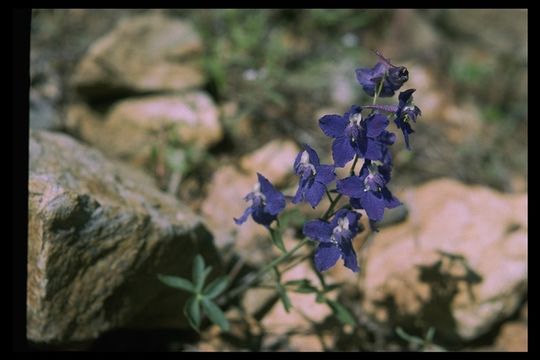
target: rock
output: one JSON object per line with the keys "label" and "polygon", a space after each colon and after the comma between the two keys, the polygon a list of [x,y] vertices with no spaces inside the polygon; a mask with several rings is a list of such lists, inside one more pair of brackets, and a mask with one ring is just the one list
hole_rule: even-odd
{"label": "rock", "polygon": [[241,168],[247,173],[252,174],[260,173],[272,181],[274,185],[283,185],[289,176],[293,174],[293,168],[294,160],[301,149],[292,141],[288,140],[278,139],[268,143],[253,153],[245,156],[240,161]]}
{"label": "rock", "polygon": [[311,352],[320,352],[324,351],[323,345],[321,341],[317,335],[294,335],[290,337],[289,342],[290,351]]}
{"label": "rock", "polygon": [[520,322],[510,322],[503,325],[497,338],[496,337],[495,346],[498,351],[519,352],[528,352],[528,331],[527,324]]}
{"label": "rock", "polygon": [[249,263],[259,266],[271,255],[272,247],[268,232],[264,227],[254,222],[249,218],[247,222],[238,227],[233,220],[234,217],[239,217],[244,211],[248,204],[242,198],[250,192],[257,181],[256,172],[261,173],[271,181],[277,187],[288,179],[292,173],[294,159],[300,149],[293,142],[282,140],[274,140],[253,153],[245,156],[240,160],[241,170],[231,165],[223,166],[216,171],[208,187],[207,195],[201,207],[203,215],[209,227],[214,233],[217,246],[222,247],[233,244],[240,254],[245,255]]}
{"label": "rock", "polygon": [[257,180],[254,174],[248,175],[242,174],[233,165],[227,165],[216,170],[208,187],[207,195],[201,207],[203,217],[209,228],[215,235],[215,242],[218,247],[223,247],[234,243],[237,248],[241,247],[239,244],[240,239],[250,239],[256,235],[264,236],[267,233],[263,227],[255,223],[250,219],[241,226],[236,225],[233,218],[241,215],[247,206],[243,198],[253,187]]}
{"label": "rock", "polygon": [[95,42],[90,48],[77,67],[72,78],[73,85],[79,94],[88,99],[100,100],[132,93],[167,91],[176,91],[201,86],[204,81],[201,59],[203,46],[199,35],[188,22],[155,14],[135,16],[123,20],[109,33]]}
{"label": "rock", "polygon": [[[314,323],[321,323],[326,318],[332,314],[330,308],[325,304],[317,303],[315,294],[309,294],[290,292],[288,294],[292,307],[289,313],[287,313],[281,301],[277,302],[269,313],[262,319],[261,324],[267,333],[277,335],[293,332],[301,332],[308,333],[313,331],[312,327]],[[309,279],[313,285],[319,286],[319,280],[307,262],[303,262],[290,270],[282,274],[282,282],[294,280]],[[331,299],[335,300],[336,294],[331,292],[326,295]],[[329,280],[328,284],[334,283]]]}
{"label": "rock", "polygon": [[453,180],[440,179],[397,195],[410,207],[409,217],[405,223],[382,229],[368,249],[364,288],[365,297],[364,308],[380,320],[387,322],[392,326],[416,326],[425,330],[434,325],[438,335],[449,341],[473,340],[486,333],[498,322],[510,316],[520,304],[527,290],[527,194],[505,195],[481,186],[467,186]]}
{"label": "rock", "polygon": [[29,116],[29,122],[30,128],[37,130],[41,129],[50,130],[57,130],[61,128],[61,124],[60,117],[57,110],[55,108],[55,104],[50,100],[46,98],[34,89],[30,89]]}
{"label": "rock", "polygon": [[159,273],[191,277],[191,261],[196,253],[201,253],[208,263],[214,265],[216,276],[221,271],[219,260],[212,243],[212,238],[199,219],[187,206],[156,189],[151,178],[125,165],[108,160],[98,151],[83,145],[66,135],[42,131],[30,132],[27,310],[27,337],[34,342],[61,343],[92,340],[108,330],[122,327],[145,328],[187,326],[181,310],[187,294],[162,285],[155,276]]}
{"label": "rock", "polygon": [[61,80],[59,75],[51,64],[38,56],[42,53],[36,49],[32,49],[31,54],[30,75],[31,79],[29,111],[29,120],[30,128],[36,129],[59,130],[62,126],[61,119],[58,109],[61,98]]}
{"label": "rock", "polygon": [[123,159],[137,165],[147,163],[151,156],[153,147],[171,138],[186,147],[193,146],[201,149],[205,149],[221,140],[223,134],[219,121],[217,109],[209,96],[201,92],[193,92],[188,94],[178,95],[167,95],[136,97],[115,103],[107,114],[102,117],[86,105],[78,104],[71,107],[68,111],[67,121],[70,131],[109,155]]}

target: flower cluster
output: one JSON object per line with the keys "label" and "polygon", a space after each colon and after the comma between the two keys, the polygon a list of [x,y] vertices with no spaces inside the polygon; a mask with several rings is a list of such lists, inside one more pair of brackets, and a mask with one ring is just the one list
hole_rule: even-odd
{"label": "flower cluster", "polygon": [[[361,215],[358,210],[364,209],[372,225],[383,219],[384,210],[396,207],[401,204],[388,187],[391,178],[392,158],[389,147],[395,143],[397,135],[387,130],[391,120],[402,131],[407,149],[411,150],[409,135],[414,132],[411,125],[422,112],[413,103],[414,88],[400,92],[397,105],[376,105],[376,97],[392,97],[410,77],[406,67],[392,65],[390,61],[377,52],[379,60],[372,68],[360,68],[356,70],[356,77],[365,92],[374,99],[373,104],[360,106],[354,105],[342,115],[336,114],[326,115],[319,119],[319,125],[324,134],[333,139],[332,148],[333,164],[321,164],[319,157],[315,150],[306,144],[294,161],[294,172],[299,178],[299,185],[294,197],[290,197],[293,204],[305,201],[314,208],[319,204],[326,193],[331,201],[331,206],[322,218],[305,222],[303,229],[304,236],[319,242],[313,261],[319,271],[325,271],[334,265],[338,259],[343,258],[345,266],[355,272],[359,271],[356,255],[351,241],[360,231],[359,219]],[[269,228],[271,224],[285,207],[285,196],[281,193],[262,175],[258,173],[258,182],[252,191],[244,199],[252,203],[240,218],[235,220],[237,224],[243,224],[250,214],[254,221]],[[350,176],[342,179],[336,179],[335,167],[344,167],[353,160]],[[334,207],[343,196],[349,197],[349,203],[332,214]],[[364,160],[362,166],[357,175],[354,168],[360,158]],[[335,189],[329,190],[329,185],[336,180]],[[338,193],[333,199],[331,193]]]}

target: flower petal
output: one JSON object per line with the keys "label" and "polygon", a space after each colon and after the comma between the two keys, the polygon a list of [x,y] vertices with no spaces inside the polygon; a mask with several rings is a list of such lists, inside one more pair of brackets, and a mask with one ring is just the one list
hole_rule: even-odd
{"label": "flower petal", "polygon": [[379,136],[384,129],[389,125],[389,121],[387,117],[381,114],[377,114],[371,115],[366,119],[367,135],[371,137],[375,137]]}
{"label": "flower petal", "polygon": [[344,136],[342,136],[335,139],[332,146],[332,153],[334,162],[337,167],[344,167],[348,162],[354,158],[356,152],[352,146],[351,146],[349,138]]}
{"label": "flower petal", "polygon": [[244,212],[240,218],[234,218],[234,220],[237,225],[241,225],[242,224],[246,221],[248,217],[252,212],[253,210],[251,206],[249,206]]}
{"label": "flower petal", "polygon": [[348,211],[346,215],[349,221],[349,228],[354,237],[358,232],[359,230],[359,220],[361,216],[361,214],[357,212],[353,211]]}
{"label": "flower petal", "polygon": [[345,209],[339,209],[334,215],[331,222],[330,221],[330,226],[333,230],[338,224],[338,220],[345,217],[349,212],[349,210]]}
{"label": "flower petal", "polygon": [[303,232],[304,236],[308,237],[315,240],[322,242],[329,242],[332,234],[332,229],[330,225],[326,221],[320,220],[312,220],[305,223],[303,228]]}
{"label": "flower petal", "polygon": [[320,162],[319,158],[315,150],[308,145],[304,143],[304,147],[307,152],[308,152],[309,156],[309,162],[315,166],[319,166]]}
{"label": "flower petal", "polygon": [[325,185],[327,185],[332,182],[335,178],[336,176],[335,172],[335,168],[331,165],[321,165],[316,168],[317,173],[315,179],[316,182],[319,182]]}
{"label": "flower petal", "polygon": [[336,138],[342,136],[343,136],[346,127],[348,123],[348,119],[336,114],[326,115],[319,119],[319,125],[324,134],[330,137]]}
{"label": "flower petal", "polygon": [[371,138],[366,138],[366,149],[364,155],[365,159],[371,160],[374,161],[378,161],[376,160],[382,161],[384,157],[385,151],[387,148],[387,146],[379,141]]}
{"label": "flower petal", "polygon": [[384,199],[385,203],[385,207],[390,209],[402,205],[402,203],[391,193],[389,189],[385,187],[385,188],[382,189],[382,195]]}
{"label": "flower petal", "polygon": [[313,182],[311,186],[307,188],[304,194],[305,198],[310,204],[314,209],[319,203],[324,195],[326,190],[326,186],[321,183],[317,182]]}
{"label": "flower petal", "polygon": [[384,214],[385,202],[381,194],[373,191],[366,191],[360,198],[360,202],[362,206],[365,210],[370,220],[377,221],[382,220]]}
{"label": "flower petal", "polygon": [[341,256],[341,253],[338,247],[331,243],[320,243],[315,253],[314,258],[314,262],[316,267],[319,272],[322,272],[334,266],[337,261]]}
{"label": "flower petal", "polygon": [[295,159],[293,167],[293,171],[298,174],[297,171],[298,165],[300,164],[301,158],[303,151],[300,151],[297,155]]}
{"label": "flower petal", "polygon": [[259,224],[269,227],[272,222],[272,221],[276,219],[276,215],[268,213],[263,207],[258,207],[253,210],[252,216],[253,220]]}
{"label": "flower petal", "polygon": [[412,95],[416,90],[417,89],[409,89],[399,93],[398,99],[400,103],[400,107],[405,106],[409,101]]}
{"label": "flower petal", "polygon": [[338,180],[336,186],[336,190],[341,194],[351,197],[355,197],[359,198],[363,195],[364,191],[364,184],[360,177],[356,176],[351,176],[341,180]]}
{"label": "flower petal", "polygon": [[276,215],[280,212],[285,208],[285,198],[283,194],[279,191],[275,189],[273,185],[263,176],[257,172],[258,179],[260,184],[261,191],[264,195],[266,199],[266,203],[265,210],[271,214]]}
{"label": "flower petal", "polygon": [[359,270],[356,253],[354,249],[350,240],[345,240],[341,242],[341,248],[342,256],[344,260],[344,265],[348,268],[354,272],[358,272]]}
{"label": "flower petal", "polygon": [[362,205],[359,198],[350,198],[350,205],[355,209],[363,209]]}
{"label": "flower petal", "polygon": [[300,203],[298,202],[302,201],[304,188],[302,182],[299,185],[295,195],[293,199],[292,198],[292,203],[295,204]]}

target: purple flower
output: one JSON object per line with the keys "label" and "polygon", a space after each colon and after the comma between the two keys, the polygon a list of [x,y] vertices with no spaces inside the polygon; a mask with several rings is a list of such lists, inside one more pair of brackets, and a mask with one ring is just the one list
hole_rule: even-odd
{"label": "purple flower", "polygon": [[319,121],[320,127],[325,134],[335,139],[332,146],[333,159],[336,166],[342,167],[356,155],[362,158],[373,160],[380,160],[382,155],[382,149],[396,138],[390,133],[384,130],[388,126],[389,122],[388,118],[382,114],[376,113],[370,115],[364,119],[361,114],[362,108],[353,104],[350,111],[341,116],[336,114],[323,116]]}
{"label": "purple flower", "polygon": [[385,208],[393,208],[401,205],[400,201],[394,196],[386,186],[390,179],[391,165],[391,160],[388,153],[385,162],[366,160],[360,172],[359,176],[351,176],[337,182],[337,191],[342,194],[350,197],[350,203],[353,208],[365,209],[370,220],[374,221],[378,221],[382,220]]}
{"label": "purple flower", "polygon": [[314,256],[314,262],[317,270],[321,272],[326,270],[335,265],[338,259],[342,256],[345,266],[355,272],[359,271],[356,254],[352,245],[352,240],[360,230],[358,222],[361,215],[357,212],[341,209],[335,215],[331,222],[320,220],[312,220],[304,224],[303,235],[320,242]]}
{"label": "purple flower", "polygon": [[258,173],[258,183],[254,186],[253,190],[244,197],[244,201],[252,201],[252,204],[245,211],[239,219],[234,218],[235,223],[239,225],[243,224],[247,219],[250,214],[254,221],[269,228],[271,223],[285,207],[285,198],[283,194],[274,188],[274,187],[265,177]]}
{"label": "purple flower", "polygon": [[403,66],[398,66],[392,65],[388,59],[384,58],[381,54],[377,52],[379,60],[373,68],[362,68],[356,69],[356,77],[358,81],[362,86],[365,92],[372,97],[374,96],[382,79],[384,79],[379,97],[391,97],[408,79],[408,70]]}
{"label": "purple flower", "polygon": [[294,170],[296,174],[300,176],[300,181],[298,189],[292,201],[295,204],[303,200],[307,200],[314,209],[317,206],[323,197],[326,190],[326,186],[335,179],[334,167],[331,165],[321,165],[317,153],[309,145],[305,144],[304,146],[305,150],[301,151],[297,156],[294,163]]}
{"label": "purple flower", "polygon": [[413,98],[412,95],[415,91],[415,89],[409,89],[405,91],[399,93],[399,104],[397,108],[395,122],[398,128],[402,130],[404,137],[407,149],[410,150],[409,139],[409,135],[415,131],[411,128],[410,121],[416,122],[416,118],[421,115],[421,111],[418,107],[413,105],[412,102]]}

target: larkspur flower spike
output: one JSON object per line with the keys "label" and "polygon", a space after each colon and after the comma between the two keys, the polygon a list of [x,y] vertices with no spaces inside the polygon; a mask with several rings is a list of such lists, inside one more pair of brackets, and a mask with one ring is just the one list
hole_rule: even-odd
{"label": "larkspur flower spike", "polygon": [[[355,272],[359,271],[356,255],[351,242],[361,229],[359,222],[360,214],[357,209],[365,210],[372,230],[377,231],[377,223],[383,219],[385,209],[391,209],[402,204],[392,193],[387,186],[391,179],[392,165],[392,157],[389,147],[395,143],[396,135],[387,130],[392,117],[397,128],[401,130],[407,147],[410,151],[409,135],[415,131],[410,126],[421,114],[420,109],[412,103],[415,88],[400,92],[397,105],[376,104],[376,98],[393,96],[409,78],[408,70],[403,66],[396,66],[378,52],[379,62],[372,68],[356,68],[356,77],[367,94],[374,97],[373,104],[364,106],[352,105],[350,109],[342,115],[325,115],[319,119],[319,125],[324,134],[333,138],[332,149],[333,165],[321,165],[318,154],[307,143],[296,157],[293,168],[295,173],[299,178],[299,184],[294,197],[288,197],[295,204],[306,200],[314,209],[327,191],[331,203],[322,218],[306,222],[303,227],[303,234],[307,237],[319,242],[313,261],[318,271],[322,272],[334,266],[341,257],[345,266]],[[243,224],[251,214],[254,221],[269,228],[271,224],[285,207],[285,197],[263,176],[258,174],[258,182],[254,188],[244,199],[252,202],[240,218],[234,220],[238,224]],[[335,168],[344,166],[353,159],[363,159],[363,164],[357,176],[353,165],[348,177],[336,180],[336,190],[328,190],[328,186],[336,179]],[[342,196],[349,197],[349,204],[332,213]],[[339,196],[332,198],[331,192],[338,192]]]}

